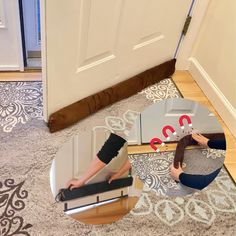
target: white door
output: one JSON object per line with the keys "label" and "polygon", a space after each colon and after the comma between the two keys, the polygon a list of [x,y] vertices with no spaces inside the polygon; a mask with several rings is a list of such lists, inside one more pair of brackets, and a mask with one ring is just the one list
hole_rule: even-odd
{"label": "white door", "polygon": [[24,24],[25,42],[27,57],[32,57],[34,53],[39,55],[41,50],[41,39],[40,18],[40,1],[38,0],[24,0],[22,1],[23,5],[23,10]]}
{"label": "white door", "polygon": [[23,63],[22,44],[21,35],[20,22],[19,9],[19,5],[17,0],[0,0],[0,71],[23,70],[24,68]]}
{"label": "white door", "polygon": [[46,29],[44,49],[46,53],[46,69],[43,76],[47,78],[45,85],[44,101],[45,109],[45,118],[47,119],[50,114],[61,108],[90,95],[109,87],[151,67],[155,66],[173,58],[189,8],[193,0],[111,0],[70,0],[69,2],[65,0],[51,0],[49,1],[42,1],[42,6],[46,11],[44,28]]}
{"label": "white door", "polygon": [[[223,131],[216,117],[209,110],[198,103],[193,101],[180,98],[179,99],[175,98],[176,99],[169,99],[156,103],[152,105],[146,109],[141,113],[141,130],[140,134],[142,143],[149,143],[152,138],[157,137],[165,142],[166,138],[163,136],[162,129],[164,126],[168,125],[172,126],[180,137],[184,136],[191,131],[185,119],[184,122],[185,128],[183,132],[179,124],[179,120],[180,116],[185,114],[189,116],[191,120],[193,129],[201,133],[218,133]],[[170,130],[169,133],[170,141],[176,140],[176,136],[171,135]]]}

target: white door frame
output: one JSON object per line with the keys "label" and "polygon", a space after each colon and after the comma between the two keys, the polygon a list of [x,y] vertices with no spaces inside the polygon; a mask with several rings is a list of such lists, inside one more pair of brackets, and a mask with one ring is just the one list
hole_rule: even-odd
{"label": "white door frame", "polygon": [[43,111],[44,121],[47,122],[48,120],[47,101],[48,96],[47,95],[47,89],[48,85],[47,76],[47,56],[46,37],[46,0],[40,0],[40,13],[41,31],[41,52],[42,68],[42,72],[43,90]]}
{"label": "white door frame", "polygon": [[[190,27],[188,32],[184,39],[181,43],[181,45],[177,54],[177,61],[176,70],[188,70],[189,66],[189,57],[191,56],[191,52],[196,38],[200,28],[201,24],[206,12],[208,4],[209,4],[210,0],[204,0],[206,1],[199,0],[195,0],[192,12],[192,19]],[[46,0],[40,0],[41,16],[41,34],[42,56],[42,71],[43,87],[44,99],[43,103],[44,111],[44,119],[47,123],[49,114],[48,115],[47,106],[47,55],[46,34],[45,36],[46,28]]]}
{"label": "white door frame", "polygon": [[191,23],[189,27],[188,32],[184,37],[181,43],[181,45],[179,49],[177,54],[177,58],[176,69],[179,70],[188,70],[190,65],[190,60],[192,50],[200,29],[201,24],[204,18],[210,0],[195,0],[192,11],[192,18]]}

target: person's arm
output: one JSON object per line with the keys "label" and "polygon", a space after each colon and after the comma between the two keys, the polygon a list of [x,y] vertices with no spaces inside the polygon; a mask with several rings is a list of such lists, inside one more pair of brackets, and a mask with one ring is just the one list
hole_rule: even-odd
{"label": "person's arm", "polygon": [[121,176],[131,168],[131,164],[129,160],[127,160],[124,164],[119,170],[118,172],[113,174],[110,178],[108,182],[110,183],[114,180],[119,178]]}
{"label": "person's arm", "polygon": [[101,149],[100,150],[97,154],[97,156],[103,163],[108,164],[111,160],[117,156],[120,150],[125,144],[127,141],[123,138],[113,133],[111,133],[109,137],[105,142]]}
{"label": "person's arm", "polygon": [[93,176],[99,171],[107,165],[101,161],[96,155],[95,157],[90,164],[88,169],[86,171],[81,177],[80,179],[76,179],[74,178],[68,181],[66,187],[70,189],[71,190],[75,188],[78,188],[82,186]]}
{"label": "person's arm", "polygon": [[212,139],[208,140],[207,144],[209,148],[216,149],[226,150],[226,140],[210,140]]}
{"label": "person's arm", "polygon": [[100,150],[90,164],[88,168],[85,173],[84,173],[80,179],[71,179],[67,184],[67,188],[74,189],[74,188],[78,188],[82,186],[93,176],[97,173],[109,163],[112,159],[118,155],[119,151],[124,145],[126,142],[126,140],[119,136],[113,133],[112,132]]}
{"label": "person's arm", "polygon": [[178,163],[178,167],[176,168],[174,164],[171,165],[170,170],[170,174],[173,179],[177,182],[179,182],[179,177],[182,172],[183,174],[183,170],[180,163]]}
{"label": "person's arm", "polygon": [[[174,160],[174,164],[175,168],[178,168],[178,164],[182,165],[184,157],[184,152],[186,147],[192,145],[201,145],[201,146],[213,148],[218,149],[226,149],[226,143],[225,145],[219,144],[218,141],[223,142],[225,142],[225,138],[224,133],[211,133],[207,134],[197,134],[187,135],[183,137],[183,138],[179,140],[177,145]],[[210,141],[209,145],[211,146],[208,146],[208,141]],[[219,145],[221,145],[217,147],[218,143]],[[212,141],[213,143],[213,144],[211,143]],[[214,148],[213,146],[214,144]]]}
{"label": "person's arm", "polygon": [[192,138],[200,145],[206,147],[212,148],[213,149],[217,149],[226,150],[226,142],[224,134],[218,133],[220,134],[208,134],[204,135],[200,134],[192,134]]}
{"label": "person's arm", "polygon": [[183,172],[179,175],[179,179],[181,183],[182,184],[188,187],[196,189],[201,190],[209,185],[215,178],[218,174],[220,172],[221,168],[220,168],[207,175],[197,175],[187,174]]}

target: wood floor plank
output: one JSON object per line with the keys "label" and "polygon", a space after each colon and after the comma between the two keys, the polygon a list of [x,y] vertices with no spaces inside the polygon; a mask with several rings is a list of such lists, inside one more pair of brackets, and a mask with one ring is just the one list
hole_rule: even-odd
{"label": "wood floor plank", "polygon": [[126,197],[118,200],[114,202],[92,208],[83,212],[71,215],[71,217],[81,222],[88,224],[106,224],[114,222],[120,219],[130,212],[135,206],[139,199],[138,197]]}
{"label": "wood floor plank", "polygon": [[0,81],[41,81],[42,79],[42,73],[40,72],[31,71],[29,72],[0,72]]}
{"label": "wood floor plank", "polygon": [[233,179],[234,179],[235,182],[236,178],[236,163],[226,163],[225,166]]}

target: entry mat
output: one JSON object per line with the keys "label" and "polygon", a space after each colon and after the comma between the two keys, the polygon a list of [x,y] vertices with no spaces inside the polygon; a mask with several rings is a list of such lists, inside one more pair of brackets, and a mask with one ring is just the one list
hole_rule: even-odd
{"label": "entry mat", "polygon": [[[166,166],[163,170],[159,170],[158,165],[158,159],[152,156],[148,160],[137,162],[140,178],[146,183],[142,195],[135,208],[121,220],[108,225],[85,225],[63,214],[63,206],[56,204],[50,190],[49,173],[52,161],[61,145],[77,134],[90,131],[93,127],[103,126],[126,138],[138,114],[145,108],[153,103],[166,98],[182,97],[171,78],[168,78],[127,99],[121,101],[94,114],[75,125],[58,133],[50,134],[47,127],[42,118],[42,82],[0,82],[0,96],[1,100],[0,119],[0,138],[1,142],[0,159],[0,235],[43,235],[56,235],[60,236],[73,235],[110,235],[192,235],[236,235],[236,188],[225,169],[222,169],[221,173],[211,185],[202,191],[185,196],[176,196],[176,190],[168,176],[163,176],[173,156],[171,152],[165,154],[166,158],[162,161]],[[152,162],[153,168],[150,175],[146,175],[151,164],[145,165],[146,161]],[[168,198],[166,194],[169,189],[174,190]],[[158,175],[163,171],[163,175]]]}

